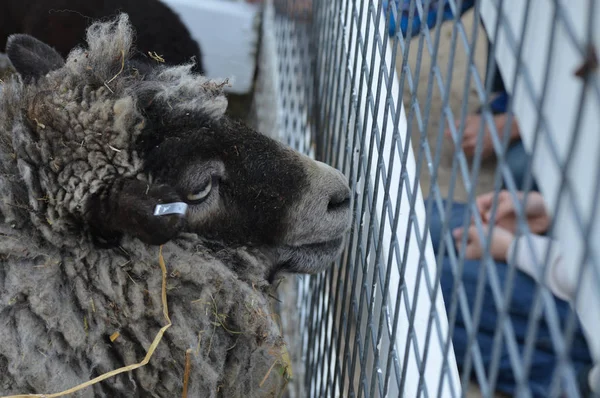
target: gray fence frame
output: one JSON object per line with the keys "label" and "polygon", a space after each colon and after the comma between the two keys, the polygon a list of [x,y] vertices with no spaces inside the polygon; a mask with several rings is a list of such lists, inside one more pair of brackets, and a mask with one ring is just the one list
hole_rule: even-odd
{"label": "gray fence frame", "polygon": [[[478,329],[483,296],[478,294],[472,314],[464,290],[459,283],[451,302],[444,305],[439,289],[441,257],[449,256],[458,276],[464,265],[464,257],[443,248],[453,244],[445,219],[441,251],[432,253],[427,216],[434,205],[441,214],[449,214],[452,199],[444,204],[436,179],[440,163],[444,118],[449,126],[460,120],[459,128],[451,127],[453,141],[460,144],[467,114],[466,97],[472,88],[483,105],[489,101],[491,87],[473,66],[473,50],[480,35],[477,25],[468,33],[459,17],[447,23],[453,24],[451,60],[458,41],[466,48],[469,59],[462,110],[456,116],[448,105],[453,63],[448,64],[446,82],[436,62],[441,30],[427,28],[391,39],[386,32],[390,12],[398,22],[398,12],[392,7],[385,14],[379,0],[334,0],[329,2],[315,1],[310,18],[293,13],[293,2],[268,3],[263,24],[263,58],[277,60],[270,65],[278,104],[273,131],[294,148],[338,167],[348,175],[354,191],[355,221],[349,244],[341,260],[326,274],[307,278],[293,277],[285,288],[295,294],[295,303],[286,302],[282,314],[284,326],[293,333],[288,339],[296,365],[297,396],[464,396],[473,370],[483,396],[492,395],[498,375],[499,345],[505,341],[522,396],[530,396],[526,385],[537,326],[543,317],[550,325],[553,345],[560,358],[556,379],[565,383],[561,392],[578,397],[577,380],[568,356],[576,318],[574,311],[562,329],[547,285],[538,282],[535,311],[531,315],[525,354],[519,353],[508,313],[511,284],[502,287],[489,252],[490,234],[486,234],[474,203],[485,126],[490,129],[498,163],[496,170],[496,195],[503,181],[516,200],[521,230],[526,231],[523,201],[517,200],[516,187],[503,158],[509,141],[500,139],[490,111],[484,106],[477,151],[471,166],[459,144],[454,151],[449,199],[460,174],[469,196],[470,211],[485,247],[479,284],[490,283],[503,325],[496,330],[493,365],[485,369],[475,335]],[[586,300],[575,299],[574,308],[599,302],[600,268],[594,242],[600,242],[598,207],[600,168],[592,153],[599,150],[598,115],[583,109],[600,103],[598,77],[573,81],[573,65],[585,61],[598,30],[592,21],[600,21],[599,8],[593,0],[587,2],[586,24],[574,27],[572,19],[582,22],[583,4],[566,8],[560,1],[536,0],[521,5],[509,0],[476,0],[474,11],[484,19],[501,70],[512,99],[507,114],[518,117],[527,149],[534,154],[528,173],[534,173],[554,215],[553,226],[565,251],[565,260],[573,263],[579,291],[586,291]],[[453,326],[458,310],[466,319],[472,345],[466,363],[459,376],[452,347]],[[406,61],[411,47],[422,53],[426,50],[433,59],[424,107],[417,96],[421,56],[414,71]],[[435,151],[426,140],[434,84],[443,94],[443,112]],[[561,113],[543,107],[551,87],[569,91],[563,100],[579,105]],[[539,23],[528,34],[526,22],[534,15],[545,15],[565,30],[558,34]],[[418,178],[424,171],[432,175],[429,190],[432,200],[424,204]],[[409,17],[424,16],[430,1],[410,3]],[[555,47],[571,51],[572,63],[566,63],[556,55]],[[544,46],[536,55],[547,61],[537,64],[523,55],[524,49],[534,53]],[[572,162],[597,174],[585,177],[573,172]],[[415,157],[410,137],[420,137]],[[460,9],[462,1],[449,1],[454,10]],[[545,260],[537,259],[542,280]],[[558,136],[569,151],[556,147]],[[409,86],[411,98],[402,97],[405,86]],[[543,161],[551,161],[557,169],[545,168]],[[396,66],[397,55],[402,53],[404,62]],[[560,134],[551,125],[566,126]],[[561,116],[570,120],[566,125],[557,121]],[[541,10],[543,1],[554,8]],[[559,393],[557,381],[552,393]]]}

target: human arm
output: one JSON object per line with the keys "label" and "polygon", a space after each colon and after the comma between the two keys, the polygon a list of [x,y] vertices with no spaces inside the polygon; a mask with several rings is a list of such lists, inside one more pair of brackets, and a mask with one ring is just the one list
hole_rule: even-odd
{"label": "human arm", "polygon": [[[511,232],[499,226],[495,226],[492,231],[492,234],[490,242],[490,253],[495,260],[500,261],[506,261],[506,255],[514,236]],[[482,237],[475,225],[471,225],[466,231],[467,237],[465,252],[465,258],[470,259],[481,259],[483,255],[483,243],[481,239]],[[457,247],[461,246],[462,241],[465,230],[462,228],[458,228],[453,231],[453,235]],[[487,238],[489,230],[489,226],[485,223],[483,227],[485,235],[483,238]]]}
{"label": "human arm", "polygon": [[[573,279],[574,273],[565,266],[556,244],[551,238],[532,234],[525,236],[516,237],[506,229],[497,226],[493,229],[490,244],[490,253],[495,260],[506,262],[514,266],[530,276],[534,279],[539,281],[539,264],[545,261],[548,247],[550,250],[544,282],[553,293],[562,300],[569,301],[574,297],[577,281]],[[482,237],[475,226],[471,225],[467,231],[467,242],[465,253],[466,259],[481,259],[483,255],[483,248]],[[460,246],[464,231],[461,227],[452,232],[457,246]],[[487,238],[489,227],[484,224],[484,230]]]}
{"label": "human arm", "polygon": [[[482,119],[481,113],[467,116],[465,122],[462,140],[460,144],[467,157],[474,156]],[[494,151],[491,132],[487,125],[484,128],[482,152],[482,156],[484,159],[493,155]],[[508,114],[505,113],[493,116],[494,123],[501,141],[508,121]],[[520,131],[516,120],[513,116],[509,129],[509,142],[513,142],[520,139]],[[446,138],[451,138],[451,129],[446,127],[445,134]],[[456,121],[456,130],[460,127],[460,121]]]}
{"label": "human arm", "polygon": [[[498,193],[496,214],[493,220],[491,213],[495,192],[493,191],[478,196],[476,200],[476,204],[482,219],[484,223],[491,223],[501,227],[513,233],[517,232],[517,220],[518,220],[515,203],[513,197],[509,191],[503,190]],[[528,226],[531,232],[538,234],[546,233],[550,225],[551,219],[543,198],[540,193],[531,191],[527,195],[524,211]],[[516,195],[519,201],[523,200],[524,196],[524,192],[517,192]]]}
{"label": "human arm", "polygon": [[556,242],[549,237],[541,236],[533,234],[528,234],[513,239],[506,253],[507,263],[511,264],[527,274],[539,282],[539,266],[544,263],[548,252],[548,258],[545,275],[544,282],[552,292],[556,296],[563,300],[568,301],[575,295],[576,280],[572,280],[571,272],[566,268]]}

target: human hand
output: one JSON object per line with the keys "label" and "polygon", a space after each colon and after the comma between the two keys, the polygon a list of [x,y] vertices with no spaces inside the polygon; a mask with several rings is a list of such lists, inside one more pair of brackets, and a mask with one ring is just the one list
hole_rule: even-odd
{"label": "human hand", "polygon": [[[495,226],[492,233],[491,242],[490,253],[495,260],[500,261],[506,261],[509,249],[513,239],[514,239],[514,235],[506,229],[496,226]],[[481,237],[474,224],[467,229],[467,242],[465,252],[465,258],[474,260],[483,258],[483,244],[481,240]],[[460,227],[452,231],[456,246],[460,247],[464,232],[464,228]],[[487,224],[483,224],[485,234],[484,238],[487,238],[489,228]]]}
{"label": "human hand", "polygon": [[[474,157],[477,142],[477,138],[482,120],[482,114],[476,114],[474,115],[468,115],[465,120],[465,124],[463,137],[461,145],[464,152],[467,157]],[[483,137],[482,156],[485,159],[490,157],[494,154],[494,150],[490,130],[486,124]],[[508,114],[507,113],[496,115],[493,118],[500,139],[501,141],[505,126],[508,119]],[[515,118],[513,117],[509,132],[511,141],[518,139],[520,135],[518,125]],[[445,131],[445,136],[451,140],[451,132],[448,127]],[[460,126],[460,119],[455,122],[457,130]]]}
{"label": "human hand", "polygon": [[[490,192],[476,197],[476,204],[483,222],[488,224],[492,223],[505,229],[512,233],[516,233],[517,227],[517,217],[515,204],[511,195],[506,189],[498,193],[498,204],[495,219],[491,221],[491,210],[494,196],[494,192]],[[526,219],[530,230],[535,234],[543,234],[548,230],[551,220],[549,215],[546,210],[545,203],[542,195],[537,192],[529,192],[527,198],[525,210]],[[517,192],[518,201],[523,201],[523,192]]]}

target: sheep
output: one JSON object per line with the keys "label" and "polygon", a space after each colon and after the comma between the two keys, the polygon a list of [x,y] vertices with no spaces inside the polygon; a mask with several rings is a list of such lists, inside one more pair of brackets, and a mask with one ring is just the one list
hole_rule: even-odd
{"label": "sheep", "polygon": [[85,44],[85,31],[89,21],[113,17],[120,11],[128,14],[136,32],[136,49],[134,56],[141,59],[152,59],[172,65],[187,63],[193,57],[196,62],[193,68],[194,72],[205,74],[200,46],[192,37],[187,27],[170,7],[159,0],[92,0],[88,1],[66,0],[3,0],[0,6],[0,45],[4,46],[10,34],[25,33],[33,36],[53,47],[65,58],[74,46]]}
{"label": "sheep", "polygon": [[[8,58],[5,54],[0,53],[0,81],[3,81],[7,79],[14,71],[10,62]],[[1,85],[0,88],[1,90]]]}
{"label": "sheep", "polygon": [[[170,66],[132,58],[133,29],[125,12],[111,21],[95,21],[87,30],[87,47],[75,47],[65,59],[49,45],[23,33],[8,38],[7,53],[17,73],[3,83],[0,105],[0,394],[57,393],[126,365],[137,363],[144,357],[156,333],[165,323],[161,294],[160,252],[167,266],[166,295],[171,323],[148,363],[135,370],[119,374],[74,393],[76,397],[162,397],[180,395],[185,386],[190,397],[277,396],[284,388],[287,375],[285,344],[270,305],[280,273],[321,273],[341,254],[352,217],[348,182],[340,171],[304,156],[226,116],[225,80],[211,80],[192,71],[192,63]],[[182,204],[187,211],[155,216],[158,205]],[[186,352],[192,369],[186,378]]]}

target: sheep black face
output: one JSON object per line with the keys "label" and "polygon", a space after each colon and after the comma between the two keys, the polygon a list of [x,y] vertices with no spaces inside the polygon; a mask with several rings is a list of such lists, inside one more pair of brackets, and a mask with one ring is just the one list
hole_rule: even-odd
{"label": "sheep black face", "polygon": [[[44,231],[77,229],[83,224],[94,237],[105,244],[117,244],[122,235],[134,236],[149,244],[162,244],[184,231],[194,232],[217,245],[246,246],[264,253],[274,264],[272,272],[283,271],[311,273],[323,270],[340,254],[351,219],[349,187],[343,175],[332,167],[308,158],[253,130],[224,116],[227,102],[222,92],[224,85],[192,73],[190,65],[174,67],[158,66],[131,61],[127,57],[132,33],[125,14],[112,24],[93,24],[88,31],[89,50],[74,49],[65,62],[56,51],[30,36],[18,35],[10,37],[7,51],[15,68],[28,83],[20,93],[28,121],[24,149],[19,166],[48,177],[59,189],[49,192],[42,187],[27,187],[48,200],[35,204]],[[156,204],[184,202],[188,205],[186,215],[153,215]]]}
{"label": "sheep black face", "polygon": [[190,114],[180,117],[172,117],[160,107],[149,111],[150,124],[142,135],[140,153],[144,154],[148,172],[156,182],[174,187],[182,200],[188,203],[187,223],[189,229],[209,239],[230,245],[237,244],[263,248],[288,270],[307,271],[319,271],[338,256],[350,223],[349,187],[342,173],[327,165],[303,156],[273,140],[248,128],[244,124],[224,118],[210,123],[201,115]]}

